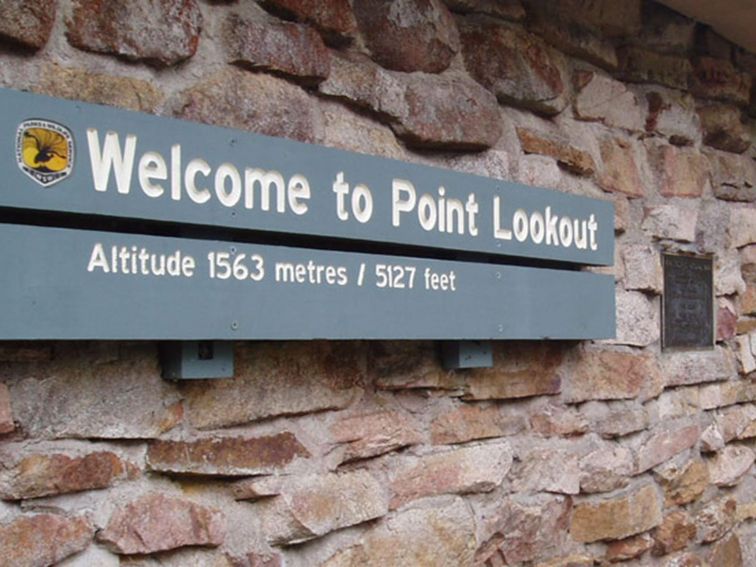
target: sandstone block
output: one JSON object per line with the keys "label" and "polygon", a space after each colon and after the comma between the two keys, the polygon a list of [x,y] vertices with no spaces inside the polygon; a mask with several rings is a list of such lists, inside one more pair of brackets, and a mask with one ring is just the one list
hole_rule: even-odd
{"label": "sandstone block", "polygon": [[737,317],[730,305],[722,305],[717,309],[716,320],[716,341],[720,342],[732,339],[735,337],[737,329]]}
{"label": "sandstone block", "polygon": [[531,428],[535,432],[546,437],[557,436],[571,436],[580,435],[590,430],[590,424],[584,415],[573,408],[559,406],[552,404],[546,404],[545,406],[537,407],[530,419]]}
{"label": "sandstone block", "polygon": [[645,195],[645,189],[640,177],[637,155],[636,144],[628,140],[620,138],[605,138],[600,144],[602,166],[599,172],[597,181],[604,191],[624,194],[631,198],[641,197]]}
{"label": "sandstone block", "polygon": [[745,379],[743,380],[734,380],[705,386],[700,389],[700,405],[702,409],[713,409],[732,405],[737,403],[748,402],[756,400],[756,383]]}
{"label": "sandstone block", "polygon": [[513,469],[511,475],[514,491],[519,492],[548,492],[574,495],[580,493],[580,484],[581,474],[578,462],[578,455],[567,450],[561,450],[549,448],[531,450],[520,456],[520,461]]}
{"label": "sandstone block", "polygon": [[[155,345],[142,344],[127,348],[121,346],[123,355],[98,361],[92,352],[77,350],[77,344],[57,346],[55,358],[38,366],[24,366],[19,368],[16,374],[19,380],[11,388],[15,419],[29,436],[41,438],[153,438],[175,427],[182,419],[183,411],[174,387],[161,378]],[[124,384],[139,384],[139,387],[124,388]]]}
{"label": "sandstone block", "polygon": [[164,0],[161,4],[161,18],[154,17],[155,5],[149,0],[129,0],[117,3],[103,3],[98,0],[77,0],[71,19],[67,21],[67,38],[72,45],[84,50],[116,55],[132,60],[144,61],[162,66],[172,65],[191,57],[197,50],[202,22],[202,14],[196,0]]}
{"label": "sandstone block", "polygon": [[586,176],[592,175],[596,168],[594,161],[589,153],[572,145],[566,140],[542,134],[530,129],[517,127],[516,131],[522,148],[525,153],[534,153],[553,157],[561,167],[573,173]]}
{"label": "sandstone block", "polygon": [[728,445],[712,459],[708,463],[710,479],[713,484],[726,487],[736,485],[740,480],[751,468],[756,457],[753,452],[749,447],[745,446]]}
{"label": "sandstone block", "polygon": [[548,115],[559,114],[567,104],[566,74],[564,58],[548,46],[538,37],[523,31],[491,21],[479,21],[475,19],[465,19],[460,25],[463,55],[467,69],[474,79],[493,92],[501,102],[530,109]]}
{"label": "sandstone block", "polygon": [[596,432],[602,436],[610,438],[622,436],[645,429],[649,423],[649,418],[647,408],[638,402],[612,402],[608,403],[588,402],[580,409],[590,423],[590,430]]}
{"label": "sandstone block", "polygon": [[703,139],[704,143],[717,149],[738,154],[745,152],[752,145],[751,134],[741,120],[741,111],[735,107],[724,105],[706,105],[698,109],[703,131]]}
{"label": "sandstone block", "polygon": [[618,51],[619,63],[619,77],[630,82],[649,83],[654,83],[681,90],[688,90],[688,77],[691,71],[691,64],[687,58],[674,55],[664,54],[637,47],[624,47]]}
{"label": "sandstone block", "polygon": [[650,148],[651,161],[656,171],[659,180],[660,194],[666,197],[700,197],[703,193],[709,178],[709,166],[707,158],[693,149],[687,148],[680,148],[670,145],[657,145]]}
{"label": "sandstone block", "polygon": [[571,508],[570,499],[565,497],[540,495],[532,498],[527,498],[514,496],[506,498],[498,509],[490,530],[491,534],[479,548],[476,554],[476,564],[489,565],[506,565],[517,564],[547,556],[552,556],[565,548],[567,541],[567,533]]}
{"label": "sandstone block", "polygon": [[147,454],[147,464],[152,471],[180,474],[238,476],[269,473],[284,467],[298,457],[310,457],[309,453],[292,432],[284,432],[275,435],[258,437],[226,437],[206,438],[187,441],[155,441],[150,444]]}
{"label": "sandstone block", "polygon": [[370,374],[369,378],[378,388],[390,390],[417,389],[431,389],[454,390],[462,387],[464,382],[462,377],[444,370],[439,362],[435,345],[431,342],[413,341],[402,341],[392,342],[371,341],[368,352],[368,366]]}
{"label": "sandstone block", "polygon": [[[740,257],[736,250],[726,250],[719,253],[714,260],[714,290],[717,297],[738,294],[743,294],[746,290],[746,284],[743,279],[740,267]],[[734,211],[731,211],[731,221],[736,222]],[[741,227],[742,230],[747,231],[749,227],[746,225]],[[731,226],[730,229],[731,233],[736,229]],[[754,209],[755,217],[756,219],[756,209]]]}
{"label": "sandstone block", "polygon": [[[349,343],[290,342],[286,343],[264,343],[238,348],[236,354],[236,377],[232,380],[216,381],[210,384],[186,384],[184,388],[194,426],[203,429],[233,425],[279,415],[288,415],[328,409],[346,408],[358,391],[358,385],[362,379],[362,353],[358,345]],[[298,360],[298,365],[292,365],[291,360]]]}
{"label": "sandstone block", "polygon": [[665,502],[667,506],[676,505],[681,506],[697,500],[704,492],[709,485],[709,471],[705,463],[699,459],[693,459],[680,464],[673,462],[663,465],[655,470],[658,476],[665,495]]}
{"label": "sandstone block", "polygon": [[284,80],[264,74],[255,74],[234,68],[227,68],[185,91],[179,96],[177,116],[188,120],[221,126],[244,129],[267,135],[290,138],[313,143],[321,137],[320,116],[314,101],[300,88]]}
{"label": "sandstone block", "polygon": [[584,493],[590,493],[607,492],[626,487],[629,482],[629,478],[634,472],[635,466],[632,451],[624,447],[618,446],[607,446],[595,450],[580,459],[579,465],[581,473],[580,482],[580,491]]}
{"label": "sandstone block", "polygon": [[598,500],[589,500],[576,504],[572,518],[570,533],[572,537],[577,541],[586,543],[608,539],[612,540],[624,538],[650,530],[662,522],[661,509],[662,503],[655,487],[649,483],[639,488],[614,497]]}
{"label": "sandstone block", "polygon": [[756,162],[728,152],[710,151],[708,155],[711,166],[712,184],[716,198],[732,201],[742,201],[751,202],[756,200]]}
{"label": "sandstone block", "polygon": [[431,73],[438,73],[446,69],[460,48],[459,36],[453,18],[441,0],[401,0],[393,2],[377,2],[366,0],[354,0],[354,12],[358,26],[374,59],[384,67],[405,72],[421,71]]}
{"label": "sandstone block", "polygon": [[330,429],[331,438],[334,443],[343,444],[343,455],[340,459],[342,463],[358,459],[369,458],[422,442],[423,439],[420,426],[416,421],[405,414],[395,411],[382,411],[372,413],[352,416],[344,418],[333,424]]}
{"label": "sandstone block", "polygon": [[0,23],[0,38],[14,42],[26,47],[36,49],[43,47],[49,39],[55,19],[56,9],[56,0],[42,0],[38,2],[31,3],[24,0],[4,0],[0,5],[3,17]]}
{"label": "sandstone block", "polygon": [[648,105],[648,113],[646,119],[646,131],[655,132],[668,138],[673,145],[680,146],[692,145],[701,138],[701,131],[700,120],[696,111],[695,100],[689,94],[669,89],[662,89],[654,87],[646,91],[646,98]]}
{"label": "sandstone block", "polygon": [[686,512],[679,510],[666,516],[658,527],[654,533],[654,542],[652,551],[654,555],[666,555],[673,552],[683,550],[695,539],[697,530],[695,525]]}
{"label": "sandstone block", "polygon": [[741,106],[747,105],[750,99],[751,79],[749,75],[738,71],[729,60],[707,57],[700,57],[695,60],[692,70],[690,85],[690,90],[693,95],[699,97],[734,103]]}
{"label": "sandstone block", "polygon": [[694,446],[698,441],[701,434],[701,429],[699,423],[689,425],[681,424],[671,425],[663,424],[652,431],[651,435],[637,447],[637,475],[670,459],[681,452]]}
{"label": "sandstone block", "polygon": [[570,376],[563,386],[563,398],[569,403],[591,400],[610,399],[625,399],[638,397],[644,390],[653,390],[657,395],[661,390],[662,379],[660,369],[655,357],[651,353],[590,349],[580,349],[576,365],[571,369]]}
{"label": "sandstone block", "polygon": [[265,476],[261,477],[251,477],[242,479],[234,482],[231,486],[231,492],[236,500],[246,500],[253,501],[274,496],[280,495],[283,489],[287,477],[281,476]]}
{"label": "sandstone block", "polygon": [[444,2],[450,10],[456,13],[479,13],[488,15],[511,21],[521,21],[525,19],[526,13],[524,8],[520,0],[444,0]]}
{"label": "sandstone block", "polygon": [[265,536],[273,545],[298,543],[320,537],[332,531],[365,522],[385,515],[388,510],[388,497],[382,485],[369,473],[364,470],[340,474],[329,473],[287,477],[280,487],[280,495],[263,501],[258,504]]}
{"label": "sandstone block", "polygon": [[716,346],[714,350],[697,352],[665,352],[661,358],[662,372],[666,380],[666,386],[680,386],[722,380],[727,380],[736,376],[736,371],[734,358],[730,350]]}
{"label": "sandstone block", "polygon": [[642,293],[634,291],[619,291],[616,297],[616,313],[617,329],[616,338],[607,342],[618,344],[643,347],[648,346],[658,341],[660,337],[659,313],[658,300],[650,299]]}
{"label": "sandstone block", "polygon": [[713,452],[718,451],[725,446],[725,442],[718,424],[712,422],[703,432],[701,436],[701,452]]}
{"label": "sandstone block", "polygon": [[507,342],[494,345],[494,366],[490,369],[475,369],[466,374],[465,379],[466,385],[464,398],[470,400],[481,400],[519,398],[547,394],[555,394],[560,392],[562,373],[561,367],[567,348],[559,343],[531,342]]}
{"label": "sandstone block", "polygon": [[732,246],[736,248],[741,248],[747,245],[756,243],[756,208],[749,208],[741,206],[742,207],[734,207],[731,211],[730,238]]}
{"label": "sandstone block", "polygon": [[698,529],[698,539],[703,543],[710,543],[721,538],[734,527],[736,520],[736,511],[737,505],[735,500],[731,498],[725,497],[712,502],[698,512],[695,517],[695,522]]}
{"label": "sandstone block", "polygon": [[615,69],[618,64],[616,52],[611,40],[605,37],[597,26],[581,17],[585,10],[575,10],[574,2],[550,3],[546,0],[528,0],[528,24],[530,29],[562,52],[590,62],[600,67],[608,69]]}
{"label": "sandstone block", "polygon": [[609,542],[607,546],[606,559],[611,563],[627,561],[638,558],[653,547],[654,539],[648,534],[640,534],[642,535],[632,536],[622,540]]}
{"label": "sandstone block", "polygon": [[139,498],[116,510],[111,517],[106,528],[98,533],[98,540],[117,553],[127,555],[152,553],[191,545],[218,546],[223,543],[226,530],[224,516],[220,511],[200,505],[185,499],[171,497],[158,493],[152,493]]}
{"label": "sandstone block", "polygon": [[13,419],[10,396],[9,390],[5,384],[0,383],[0,435],[3,434],[9,433],[15,430],[15,425]]}
{"label": "sandstone block", "polygon": [[397,136],[413,147],[441,148],[463,150],[479,150],[493,146],[498,140],[502,132],[499,108],[494,96],[475,82],[460,74],[430,75],[413,74],[405,77],[404,104],[406,111],[391,125]]}
{"label": "sandstone block", "polygon": [[590,72],[585,73],[576,79],[581,86],[573,104],[576,117],[581,120],[598,121],[610,127],[623,129],[636,132],[643,131],[645,126],[645,110],[637,96],[622,83],[602,74]]}
{"label": "sandstone block", "polygon": [[652,246],[639,244],[637,245],[629,245],[622,248],[622,259],[625,267],[624,286],[626,290],[636,290],[661,293],[663,285],[663,281],[660,254]]}
{"label": "sandstone block", "polygon": [[311,23],[315,26],[329,38],[340,40],[352,35],[356,30],[356,23],[352,9],[348,0],[264,0],[263,5],[272,11],[286,15],[302,21]]}
{"label": "sandstone block", "polygon": [[0,498],[7,500],[17,500],[104,488],[128,476],[130,466],[113,453],[106,451],[90,453],[82,457],[73,457],[60,453],[47,455],[37,454],[24,457],[16,464],[0,473]]}
{"label": "sandstone block", "polygon": [[642,224],[642,228],[654,237],[660,239],[669,239],[684,242],[695,242],[698,211],[694,204],[666,204],[649,208],[645,212],[645,217]]}
{"label": "sandstone block", "polygon": [[467,404],[443,413],[434,419],[431,425],[431,439],[434,445],[443,444],[464,443],[471,440],[491,438],[518,434],[527,428],[527,421],[522,415],[511,415],[495,406],[480,406]]}
{"label": "sandstone block", "polygon": [[51,64],[46,66],[41,76],[41,81],[36,90],[41,93],[56,97],[108,105],[131,110],[149,112],[154,113],[164,97],[163,93],[150,82],[133,78],[92,72],[78,68],[66,68],[56,64]]}
{"label": "sandstone block", "polygon": [[52,358],[52,346],[41,341],[28,342],[26,341],[4,341],[0,348],[0,362],[19,362],[50,361]]}
{"label": "sandstone block", "polygon": [[0,562],[5,566],[39,566],[56,564],[67,557],[83,550],[90,544],[94,534],[94,528],[87,518],[80,516],[70,518],[53,514],[22,515],[10,522],[0,525],[0,549],[4,550]]}
{"label": "sandstone block", "polygon": [[643,26],[639,33],[629,38],[630,43],[662,53],[677,54],[683,55],[689,53],[693,46],[696,27],[696,21],[660,3],[643,2],[642,15]]}
{"label": "sandstone block", "polygon": [[741,545],[738,536],[734,533],[714,545],[709,558],[709,562],[711,566],[734,567],[743,567],[744,563]]}
{"label": "sandstone block", "polygon": [[318,33],[309,26],[293,23],[274,23],[231,15],[225,25],[224,39],[229,61],[245,68],[266,70],[290,76],[307,84],[316,84],[327,78],[330,70],[330,58],[329,53]]}
{"label": "sandstone block", "polygon": [[390,478],[392,497],[389,507],[396,509],[411,501],[428,496],[444,494],[462,494],[482,492],[489,492],[499,486],[511,468],[513,460],[512,450],[508,444],[499,443],[487,445],[467,447],[421,457],[404,459],[396,470],[392,472]]}
{"label": "sandstone block", "polygon": [[752,315],[756,314],[756,284],[747,284],[746,292],[741,299],[741,303],[740,308],[741,313],[745,315]]}
{"label": "sandstone block", "polygon": [[749,335],[741,335],[736,338],[737,352],[736,350],[740,372],[743,374],[748,374],[756,370],[756,357],[754,357],[751,345],[750,333]]}
{"label": "sandstone block", "polygon": [[439,567],[453,567],[472,564],[475,541],[475,526],[468,507],[460,497],[452,500],[434,501],[425,506],[409,509],[387,518],[384,522],[369,530],[359,543],[335,554],[323,563],[321,567],[381,567],[391,565],[431,565]]}

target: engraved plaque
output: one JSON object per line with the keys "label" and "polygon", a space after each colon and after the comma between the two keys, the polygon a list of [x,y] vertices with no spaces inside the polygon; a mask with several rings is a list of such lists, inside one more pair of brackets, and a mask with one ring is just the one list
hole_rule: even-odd
{"label": "engraved plaque", "polygon": [[714,343],[713,278],[712,262],[711,258],[702,258],[674,255],[663,255],[664,289],[662,304],[662,339],[664,348],[694,348],[711,347]]}

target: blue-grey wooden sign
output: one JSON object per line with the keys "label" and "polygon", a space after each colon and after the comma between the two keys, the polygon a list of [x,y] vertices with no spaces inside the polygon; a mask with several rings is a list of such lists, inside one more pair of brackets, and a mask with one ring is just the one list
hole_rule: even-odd
{"label": "blue-grey wooden sign", "polygon": [[614,336],[614,278],[594,273],[317,250],[6,224],[0,224],[0,314],[0,339],[141,339],[174,340],[295,339],[594,339]]}
{"label": "blue-grey wooden sign", "polygon": [[488,178],[239,131],[20,92],[0,88],[0,208],[64,212],[334,238],[598,265],[613,264],[613,208],[612,203]]}

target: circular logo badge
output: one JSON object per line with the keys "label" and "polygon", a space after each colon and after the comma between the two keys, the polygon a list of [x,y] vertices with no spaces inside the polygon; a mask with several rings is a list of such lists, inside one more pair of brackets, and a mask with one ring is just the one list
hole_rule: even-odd
{"label": "circular logo badge", "polygon": [[74,161],[74,146],[72,134],[66,127],[52,121],[41,119],[31,119],[23,122],[18,126],[16,138],[16,158],[19,168],[26,174],[42,186],[48,187],[60,181],[69,176],[72,170]]}

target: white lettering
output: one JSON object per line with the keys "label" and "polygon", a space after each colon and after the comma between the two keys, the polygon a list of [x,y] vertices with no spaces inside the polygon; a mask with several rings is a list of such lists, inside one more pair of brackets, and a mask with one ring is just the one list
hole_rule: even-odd
{"label": "white lettering", "polygon": [[500,215],[500,197],[496,196],[494,199],[494,205],[493,209],[494,219],[494,238],[502,240],[512,240],[512,234],[511,230],[501,228]]}
{"label": "white lettering", "polygon": [[303,175],[295,174],[290,179],[288,185],[288,200],[289,206],[294,213],[298,215],[303,215],[308,211],[308,207],[307,203],[300,202],[300,200],[309,200],[311,196],[309,184],[308,180]]}
{"label": "white lettering", "polygon": [[[414,209],[416,202],[416,192],[414,186],[408,181],[400,179],[394,179],[392,183],[392,226],[399,227],[401,222],[400,215],[403,212],[409,212]],[[407,194],[407,197],[404,201],[401,197],[401,193]]]}
{"label": "white lettering", "polygon": [[96,243],[93,249],[87,269],[88,272],[93,272],[97,268],[102,269],[104,273],[109,273],[110,271],[102,243]]}
{"label": "white lettering", "polygon": [[107,191],[111,168],[114,170],[117,191],[122,194],[128,194],[130,190],[130,185],[137,140],[135,135],[126,135],[124,153],[122,153],[118,134],[111,131],[106,134],[102,150],[100,150],[98,130],[90,128],[87,132],[87,136],[94,186],[96,191],[101,192]]}
{"label": "white lettering", "polygon": [[[234,207],[239,201],[241,197],[242,187],[240,174],[234,165],[229,163],[224,163],[218,167],[215,176],[215,192],[221,204],[227,207]],[[231,187],[230,191],[226,191],[226,179],[231,179]]]}
{"label": "white lettering", "polygon": [[197,188],[195,179],[197,174],[201,173],[204,177],[208,177],[212,171],[208,163],[203,159],[199,158],[195,158],[188,163],[185,172],[185,185],[186,191],[191,200],[198,204],[203,204],[208,201],[211,197],[210,191],[206,188]]}
{"label": "white lettering", "polygon": [[162,180],[166,180],[168,177],[167,165],[163,157],[158,152],[146,152],[140,159],[138,167],[138,172],[139,182],[142,190],[148,197],[157,198],[162,196],[165,190],[162,185],[153,183],[152,179]]}

